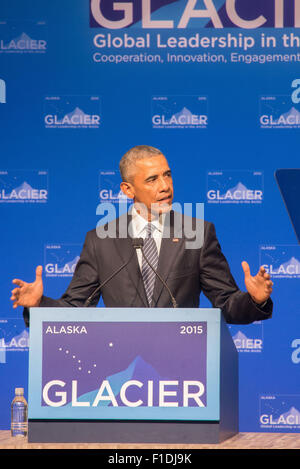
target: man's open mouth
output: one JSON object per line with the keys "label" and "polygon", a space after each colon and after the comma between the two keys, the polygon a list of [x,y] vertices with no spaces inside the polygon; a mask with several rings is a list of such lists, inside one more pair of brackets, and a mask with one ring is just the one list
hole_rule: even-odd
{"label": "man's open mouth", "polygon": [[171,200],[171,194],[169,194],[169,195],[163,198],[158,200],[158,203],[165,202],[167,202]]}

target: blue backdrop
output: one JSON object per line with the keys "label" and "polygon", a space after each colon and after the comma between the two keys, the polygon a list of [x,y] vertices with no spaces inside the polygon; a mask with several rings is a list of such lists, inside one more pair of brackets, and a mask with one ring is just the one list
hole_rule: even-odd
{"label": "blue backdrop", "polygon": [[[15,387],[23,385],[27,394],[28,332],[23,323],[21,308],[14,310],[9,299],[13,277],[33,281],[35,268],[40,263],[44,268],[45,295],[60,297],[70,281],[86,232],[95,227],[99,218],[96,213],[97,205],[105,200],[118,203],[119,185],[118,161],[127,150],[138,143],[159,147],[168,159],[173,172],[176,202],[205,202],[205,218],[215,223],[218,237],[239,286],[244,290],[242,260],[247,260],[254,274],[262,263],[271,273],[274,283],[274,314],[271,320],[244,326],[229,326],[240,358],[240,432],[299,432],[300,426],[300,300],[299,295],[300,249],[293,223],[299,200],[297,178],[287,207],[282,197],[292,187],[289,178],[284,178],[284,192],[280,191],[275,175],[277,169],[297,168],[300,124],[300,51],[300,0],[202,0],[132,0],[115,2],[111,0],[53,0],[49,2],[37,2],[33,0],[2,0],[0,14],[0,109],[1,127],[0,206],[2,225],[0,232],[1,267],[0,354],[0,429],[8,429],[10,422],[10,405]],[[209,306],[208,300],[201,298],[201,307]]]}

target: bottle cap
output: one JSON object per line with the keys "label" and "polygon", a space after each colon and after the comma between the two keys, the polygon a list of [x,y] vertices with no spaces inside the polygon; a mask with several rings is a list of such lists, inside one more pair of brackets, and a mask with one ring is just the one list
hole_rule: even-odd
{"label": "bottle cap", "polygon": [[15,394],[18,395],[23,395],[24,393],[24,388],[15,388]]}

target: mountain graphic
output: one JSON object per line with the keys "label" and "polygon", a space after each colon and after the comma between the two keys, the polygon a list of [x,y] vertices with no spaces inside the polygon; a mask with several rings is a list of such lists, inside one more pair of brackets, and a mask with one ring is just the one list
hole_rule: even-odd
{"label": "mountain graphic", "polygon": [[281,115],[280,116],[277,121],[277,123],[279,123],[283,125],[292,125],[288,123],[287,124],[286,119],[289,117],[293,117],[295,118],[295,122],[298,123],[300,122],[300,112],[294,107],[292,107],[288,112]]}
{"label": "mountain graphic", "polygon": [[248,189],[243,183],[239,182],[238,181],[237,185],[231,188],[227,189],[225,193],[220,196],[224,196],[229,193],[233,196],[236,191],[247,191]]}
{"label": "mountain graphic", "polygon": [[285,268],[291,265],[299,268],[296,270],[300,272],[300,263],[293,255],[290,260],[283,264],[281,265]]}
{"label": "mountain graphic", "polygon": [[171,116],[176,118],[176,121],[179,117],[183,116],[187,116],[192,117],[193,115],[191,111],[190,111],[185,107],[178,113],[177,113],[173,116]]}
{"label": "mountain graphic", "polygon": [[80,257],[77,255],[74,259],[64,265],[67,266],[71,271],[74,268],[78,261]]}
{"label": "mountain graphic", "polygon": [[289,411],[281,415],[284,417],[285,421],[287,417],[291,416],[295,417],[295,422],[299,422],[300,424],[300,413],[293,405],[289,410]]}
{"label": "mountain graphic", "polygon": [[54,257],[54,261],[52,262],[56,263],[57,269],[57,273],[69,274],[74,272],[76,265],[80,258],[78,255],[73,259],[70,261],[66,263],[63,259],[65,258],[65,256],[58,258],[53,254],[51,255]]}
{"label": "mountain graphic", "polygon": [[64,120],[65,119],[70,119],[74,116],[82,117],[87,116],[89,115],[87,114],[78,107],[77,106],[74,110],[67,114],[62,118],[60,122]]}
{"label": "mountain graphic", "polygon": [[21,342],[19,341],[23,339],[22,344],[22,348],[28,347],[29,345],[29,334],[27,330],[25,328],[21,333],[16,336],[15,336],[8,340],[10,341],[5,342],[5,345],[8,347],[20,347],[18,344]]}
{"label": "mountain graphic", "polygon": [[35,189],[31,186],[25,181],[21,184],[21,185],[14,189],[13,190],[18,196],[20,192],[21,191],[26,191],[28,195],[29,194]]}
{"label": "mountain graphic", "polygon": [[[192,119],[193,115],[191,111],[185,107],[183,107],[183,109],[179,112],[175,114],[174,114],[167,120],[166,121],[167,124],[178,125],[188,124],[188,123],[192,122]],[[181,117],[185,117],[182,124],[178,122]]]}
{"label": "mountain graphic", "polygon": [[234,341],[237,340],[247,340],[248,338],[247,336],[240,331],[239,331],[232,337]]}
{"label": "mountain graphic", "polygon": [[29,334],[27,330],[25,328],[21,333],[13,338],[14,339],[16,343],[18,343],[20,339],[24,339],[24,343],[28,344],[26,345],[28,348],[29,344]]}
{"label": "mountain graphic", "polygon": [[[5,46],[9,47],[9,44],[13,42],[13,43],[17,44],[20,41],[25,41],[25,42],[27,45],[29,40],[29,45],[31,40],[32,42],[32,38],[25,33],[23,32],[22,31],[21,35],[12,39],[5,44]],[[25,47],[27,48],[23,50],[30,49],[30,46],[29,48]]]}
{"label": "mountain graphic", "polygon": [[25,33],[23,32],[20,36],[14,39],[15,42],[17,42],[21,40],[24,41],[30,41],[33,39]]}
{"label": "mountain graphic", "polygon": [[[112,375],[106,377],[105,380],[109,381],[110,386],[115,397],[119,405],[123,405],[119,398],[119,395],[122,385],[129,380],[137,380],[143,383],[147,383],[148,380],[152,380],[156,382],[160,380],[160,376],[152,366],[145,361],[139,356],[137,356],[126,369]],[[147,399],[143,399],[147,393],[146,385],[144,392],[142,388],[138,388],[134,385],[131,391],[128,387],[126,394],[128,400],[136,401],[141,398],[145,403]],[[78,397],[78,401],[86,401],[93,402],[97,395],[99,388],[95,389]],[[104,401],[100,401],[99,405],[104,406],[112,406],[110,399]],[[138,391],[138,397],[135,395]]]}

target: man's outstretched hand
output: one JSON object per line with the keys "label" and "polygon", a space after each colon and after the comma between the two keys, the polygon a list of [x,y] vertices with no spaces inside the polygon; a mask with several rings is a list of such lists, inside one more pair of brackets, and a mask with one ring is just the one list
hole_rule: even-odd
{"label": "man's outstretched hand", "polygon": [[12,290],[12,294],[11,299],[13,302],[13,308],[17,308],[18,306],[29,307],[35,307],[39,306],[41,298],[43,294],[42,270],[42,266],[37,266],[36,271],[36,278],[34,282],[30,283],[25,282],[19,279],[15,279],[11,282],[19,286]]}
{"label": "man's outstretched hand", "polygon": [[244,271],[245,277],[245,285],[248,292],[252,298],[255,303],[259,304],[263,304],[270,296],[272,292],[273,283],[270,279],[270,275],[266,272],[265,268],[261,266],[256,276],[251,276],[249,265],[246,261],[242,261],[242,267]]}

